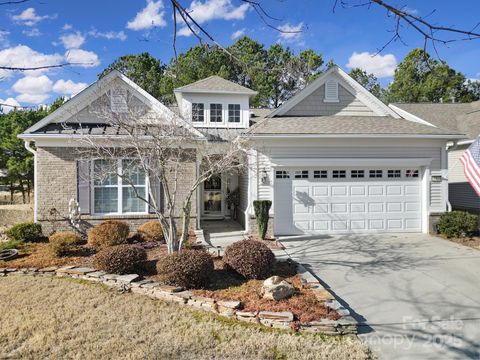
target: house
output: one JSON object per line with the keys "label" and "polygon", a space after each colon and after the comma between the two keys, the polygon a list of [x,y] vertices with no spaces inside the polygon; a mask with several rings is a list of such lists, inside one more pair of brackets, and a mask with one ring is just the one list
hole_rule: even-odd
{"label": "house", "polygon": [[469,103],[411,103],[391,104],[390,107],[406,118],[413,120],[422,121],[429,124],[449,130],[466,134],[467,139],[452,142],[447,144],[449,171],[448,178],[449,200],[452,208],[458,210],[465,210],[480,213],[480,199],[466,178],[464,172],[464,168],[460,160],[463,153],[480,134],[480,101]]}
{"label": "house", "polygon": [[[248,171],[241,173],[221,173],[203,183],[192,200],[192,226],[202,227],[202,220],[227,218],[231,215],[226,202],[226,194],[238,187],[240,193],[239,222],[252,234],[256,229],[252,203],[257,199],[272,200],[269,229],[274,235],[371,233],[386,232],[428,232],[434,218],[447,210],[448,196],[446,143],[464,139],[462,132],[433,125],[423,120],[401,114],[377,99],[339,68],[334,66],[277,109],[269,112],[249,109],[249,100],[256,92],[216,76],[212,76],[175,90],[178,112],[174,112],[155,99],[118,71],[114,71],[96,82],[55,111],[20,135],[35,156],[35,220],[43,223],[46,231],[51,229],[50,209],[54,208],[61,214],[67,214],[70,198],[79,199],[84,221],[94,224],[105,219],[124,219],[134,226],[154,217],[147,206],[136,200],[115,177],[110,184],[99,184],[87,177],[96,169],[91,163],[102,159],[80,160],[76,150],[89,144],[80,143],[81,131],[85,131],[99,139],[120,139],[121,134],[107,125],[95,110],[100,102],[106,100],[112,113],[125,111],[130,106],[145,107],[144,113],[152,113],[163,119],[172,119],[195,132],[213,146],[234,136],[246,138],[252,145],[247,157]],[[192,177],[200,159],[195,163],[184,163],[180,177],[186,181]],[[158,197],[161,202],[162,194],[159,189]]]}

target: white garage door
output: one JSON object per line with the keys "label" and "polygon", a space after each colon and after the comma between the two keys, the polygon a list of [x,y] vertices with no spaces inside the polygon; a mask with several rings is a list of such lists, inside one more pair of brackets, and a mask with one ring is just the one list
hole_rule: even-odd
{"label": "white garage door", "polygon": [[420,170],[416,168],[347,168],[325,169],[312,168],[298,169],[282,169],[275,170],[274,215],[275,234],[282,235],[309,233],[327,234],[332,233],[416,232],[421,232],[422,227]]}

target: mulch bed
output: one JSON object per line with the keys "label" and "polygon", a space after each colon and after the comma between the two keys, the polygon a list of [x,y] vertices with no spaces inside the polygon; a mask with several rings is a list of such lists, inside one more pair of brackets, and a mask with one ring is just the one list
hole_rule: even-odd
{"label": "mulch bed", "polygon": [[249,236],[248,239],[258,241],[266,245],[272,250],[282,250],[285,248],[280,244],[282,243],[277,242],[276,239],[272,238],[262,239],[260,237],[256,236]]}
{"label": "mulch bed", "polygon": [[480,236],[472,236],[474,237],[456,238],[449,238],[443,237],[444,239],[466,246],[480,250]]}

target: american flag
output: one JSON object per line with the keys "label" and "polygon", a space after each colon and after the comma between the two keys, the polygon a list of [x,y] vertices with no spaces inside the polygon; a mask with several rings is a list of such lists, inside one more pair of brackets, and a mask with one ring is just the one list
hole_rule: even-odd
{"label": "american flag", "polygon": [[460,159],[464,167],[464,172],[466,177],[480,198],[480,135],[464,153]]}

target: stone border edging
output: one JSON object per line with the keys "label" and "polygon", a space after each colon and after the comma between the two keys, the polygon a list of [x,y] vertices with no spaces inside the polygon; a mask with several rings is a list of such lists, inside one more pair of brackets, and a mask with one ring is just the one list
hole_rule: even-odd
{"label": "stone border edging", "polygon": [[40,269],[34,268],[19,269],[15,268],[0,268],[0,277],[24,275],[30,276],[61,277],[80,279],[100,283],[112,288],[117,288],[123,292],[129,290],[134,293],[169,302],[173,302],[216,314],[228,318],[246,322],[259,324],[269,327],[287,330],[295,330],[300,332],[321,333],[329,335],[342,335],[357,334],[357,321],[351,317],[349,311],[341,306],[334,298],[305,267],[299,264],[297,270],[302,279],[302,283],[313,291],[318,300],[324,303],[324,306],[336,311],[341,317],[337,320],[323,319],[306,323],[298,323],[291,312],[273,312],[265,311],[247,312],[240,310],[241,301],[218,301],[212,298],[196,296],[191,292],[179,287],[162,285],[151,280],[140,280],[140,276],[136,274],[119,275],[110,274],[87,267],[77,266],[49,267]]}

